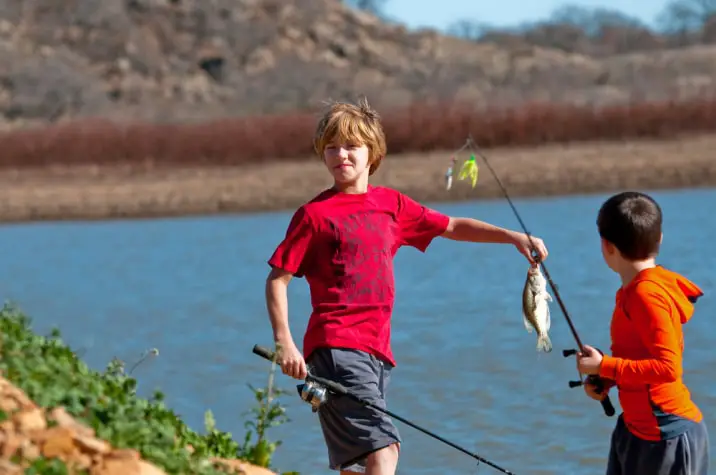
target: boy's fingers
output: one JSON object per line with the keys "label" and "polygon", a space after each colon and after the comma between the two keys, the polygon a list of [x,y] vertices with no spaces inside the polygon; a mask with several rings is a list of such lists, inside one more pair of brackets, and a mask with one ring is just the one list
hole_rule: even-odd
{"label": "boy's fingers", "polygon": [[287,363],[286,361],[284,373],[292,377],[296,371],[296,369],[295,362],[291,361],[288,361]]}
{"label": "boy's fingers", "polygon": [[297,378],[299,373],[300,369],[295,363],[291,368],[291,377],[296,378]]}

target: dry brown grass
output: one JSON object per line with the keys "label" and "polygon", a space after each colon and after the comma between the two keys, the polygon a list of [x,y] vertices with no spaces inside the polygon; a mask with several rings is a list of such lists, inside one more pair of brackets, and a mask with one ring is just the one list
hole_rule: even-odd
{"label": "dry brown grass", "polygon": [[[296,114],[284,116],[223,120],[200,124],[122,124],[100,119],[64,123],[46,128],[0,132],[0,169],[34,168],[51,166],[106,165],[140,168],[160,166],[235,166],[312,156],[311,139],[316,118],[314,114]],[[387,111],[383,114],[389,151],[392,155],[457,148],[469,134],[484,148],[531,146],[559,143],[601,140],[625,140],[649,138],[673,138],[685,133],[716,131],[716,99],[710,96],[687,102],[637,103],[630,105],[599,108],[534,104],[511,110],[476,110],[461,104],[417,105],[405,110]]]}
{"label": "dry brown grass", "polygon": [[[252,211],[292,208],[299,205],[330,184],[330,176],[319,161],[286,161],[229,167],[157,167],[144,171],[128,166],[95,166],[57,167],[40,170],[0,170],[0,222],[54,219],[100,219],[130,217],[146,217]],[[488,152],[491,164],[513,196],[558,195],[576,193],[608,191],[623,188],[664,188],[716,186],[716,134],[668,140],[643,140],[627,142],[595,142],[567,145],[505,148]],[[392,186],[420,200],[438,201],[498,197],[500,192],[486,168],[482,165],[478,185],[473,191],[465,182],[456,181],[451,191],[445,191],[443,178],[452,151],[419,154],[389,155],[374,178],[374,184]]]}

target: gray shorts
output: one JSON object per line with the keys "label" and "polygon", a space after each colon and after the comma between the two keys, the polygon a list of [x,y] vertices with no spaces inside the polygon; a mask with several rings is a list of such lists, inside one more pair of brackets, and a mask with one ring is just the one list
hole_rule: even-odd
{"label": "gray shorts", "polygon": [[[329,467],[334,470],[341,470],[364,473],[367,454],[401,441],[398,431],[389,417],[376,410],[362,405],[346,397],[329,395],[328,401],[321,405],[318,411],[320,423],[328,451]],[[384,409],[386,408],[386,390],[389,383],[392,366],[363,351],[348,349],[337,349],[319,348],[312,353],[307,362],[313,375],[333,380],[341,384],[354,395]]]}
{"label": "gray shorts", "polygon": [[703,421],[690,427],[687,431],[676,437],[656,442],[648,441],[640,438],[630,433],[621,415],[613,432],[606,475],[708,475],[709,467],[709,438],[706,426]]}

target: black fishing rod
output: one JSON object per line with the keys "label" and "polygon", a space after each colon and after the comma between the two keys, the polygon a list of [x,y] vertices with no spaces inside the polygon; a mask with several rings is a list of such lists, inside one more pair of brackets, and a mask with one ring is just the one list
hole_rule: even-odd
{"label": "black fishing rod", "polygon": [[[539,257],[536,251],[532,237],[508,193],[506,188],[502,183],[497,174],[491,166],[488,159],[479,149],[471,135],[467,138],[467,144],[474,154],[478,156],[482,159],[496,181],[530,243],[532,249],[531,253],[534,260],[540,265],[545,276],[551,288],[576,342],[580,352],[584,353],[584,346],[578,334],[570,316],[563,302],[556,286],[553,282],[549,273],[544,263]],[[586,382],[594,385],[598,393],[604,392],[604,381],[597,375],[588,375]],[[615,414],[615,410],[608,395],[604,395],[606,396],[600,401],[606,416],[610,417]],[[576,388],[586,383],[581,380],[581,374],[580,373],[580,381],[569,381],[569,388]],[[562,352],[564,357],[568,357],[576,354],[577,350],[569,349]]]}
{"label": "black fishing rod", "polygon": [[[514,472],[509,471],[490,461],[418,425],[387,410],[377,406],[353,394],[340,384],[328,379],[312,375],[309,372],[306,378],[306,382],[315,383],[323,387],[318,389],[314,384],[308,392],[303,385],[299,386],[299,393],[304,400],[316,408],[325,400],[324,393],[320,390],[325,389],[336,395],[347,397],[360,404],[378,411],[404,423],[441,442],[477,460],[478,464],[483,463],[504,474],[509,475],[514,475]],[[272,362],[276,363],[276,353],[267,348],[256,344],[253,349],[253,353]],[[315,400],[320,398],[320,402]]]}

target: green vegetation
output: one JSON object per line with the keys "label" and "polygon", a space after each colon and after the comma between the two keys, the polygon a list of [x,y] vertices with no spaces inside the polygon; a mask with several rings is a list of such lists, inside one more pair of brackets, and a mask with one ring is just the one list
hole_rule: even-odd
{"label": "green vegetation", "polygon": [[[148,400],[136,395],[137,382],[126,372],[122,361],[114,359],[103,372],[92,371],[61,339],[57,329],[48,337],[39,336],[31,330],[30,319],[16,307],[6,304],[0,311],[0,370],[5,377],[24,391],[39,405],[46,408],[64,406],[68,413],[95,430],[98,437],[107,441],[117,448],[137,449],[144,459],[161,467],[170,474],[218,475],[224,473],[213,466],[208,458],[239,459],[264,467],[270,467],[272,455],[281,442],[266,439],[267,430],[288,421],[284,409],[276,397],[285,392],[273,387],[273,364],[266,389],[250,387],[255,396],[256,405],[249,413],[252,417],[245,423],[246,435],[240,443],[234,440],[231,434],[218,430],[210,410],[205,415],[206,433],[202,435],[192,430],[170,409],[163,404],[163,393],[157,392]],[[67,474],[64,464],[55,461],[40,459],[35,461],[26,473],[47,474]],[[148,354],[159,354],[155,349]]]}

